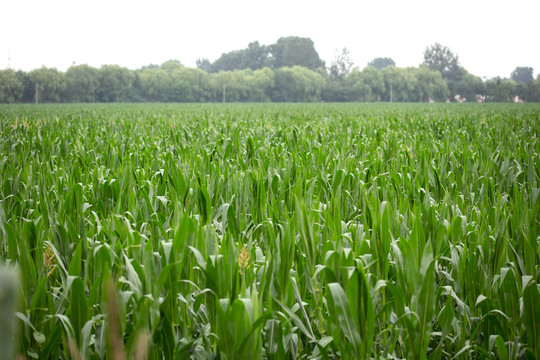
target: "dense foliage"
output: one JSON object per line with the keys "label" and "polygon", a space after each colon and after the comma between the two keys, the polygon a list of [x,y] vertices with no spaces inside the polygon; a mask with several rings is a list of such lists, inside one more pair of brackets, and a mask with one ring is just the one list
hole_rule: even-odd
{"label": "dense foliage", "polygon": [[279,38],[276,43],[269,45],[260,45],[258,41],[250,43],[246,49],[233,51],[222,54],[217,60],[211,63],[206,59],[199,59],[198,63],[200,67],[210,72],[228,71],[249,69],[256,70],[268,67],[274,69],[285,67],[301,66],[313,70],[325,67],[325,63],[320,58],[311,39],[307,38],[292,36]]}
{"label": "dense foliage", "polygon": [[363,69],[355,68],[346,48],[334,59],[327,69],[320,58],[311,39],[298,37],[285,37],[270,45],[261,45],[257,42],[250,43],[246,49],[228,52],[212,63],[207,59],[197,59],[197,68],[184,67],[179,61],[172,60],[159,65],[150,65],[134,71],[117,65],[104,65],[97,69],[84,64],[71,66],[64,74],[56,69],[43,67],[27,73],[9,69],[0,71],[0,103],[37,102],[218,102],[396,102],[469,101],[506,102],[515,101],[540,102],[540,77],[534,81],[532,68],[518,67],[511,75],[512,80],[497,78],[484,81],[479,77],[468,73],[459,63],[458,57],[449,49],[437,43],[425,50],[423,63],[419,67],[399,68],[391,58],[376,58]]}
{"label": "dense foliage", "polygon": [[85,359],[120,358],[125,354],[143,359],[146,348],[149,359],[277,359],[320,358],[325,359],[406,358],[411,359],[540,358],[540,256],[540,107],[535,105],[323,105],[56,105],[0,107],[0,262],[19,268],[21,297],[18,308],[18,352],[29,358],[60,359],[81,354]]}
{"label": "dense foliage", "polygon": [[418,102],[455,100],[452,94],[459,94],[470,102],[475,102],[477,94],[485,96],[487,102],[510,102],[515,95],[527,102],[540,101],[540,77],[533,82],[523,83],[497,78],[484,82],[481,78],[464,72],[458,81],[445,81],[439,72],[424,66],[405,68],[386,66],[380,70],[370,65],[361,70],[356,68],[347,73],[340,73],[338,65],[332,64],[331,70],[336,72],[336,77],[322,69],[312,70],[301,66],[285,67],[274,69],[267,67],[255,70],[247,69],[209,73],[204,70],[186,67],[175,61],[170,61],[159,66],[133,71],[119,66],[107,65],[97,69],[86,65],[72,66],[64,73],[48,68],[43,68],[27,73],[8,70],[0,71],[0,102],[8,103],[27,102],[42,102],[268,102],[376,102],[380,101],[407,102]]}

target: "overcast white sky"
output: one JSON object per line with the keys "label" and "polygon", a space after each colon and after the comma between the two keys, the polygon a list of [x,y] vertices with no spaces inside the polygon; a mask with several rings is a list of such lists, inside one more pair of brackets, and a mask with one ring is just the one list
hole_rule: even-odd
{"label": "overcast white sky", "polygon": [[344,0],[321,1],[295,0],[258,1],[254,0],[155,0],[151,1],[97,0],[3,0],[0,6],[0,70],[9,67],[27,71],[44,66],[65,70],[74,62],[78,64],[86,63],[97,67],[103,64],[118,64],[133,69],[152,63],[160,64],[169,59],[178,59],[185,65],[195,67],[196,59],[205,57],[213,61],[224,52],[247,47],[249,42],[257,40],[262,44],[272,44],[281,36],[311,37],[320,55],[329,65],[337,50],[347,47],[355,64],[362,68],[375,57],[392,57],[399,67],[416,66],[423,61],[423,52],[428,45],[439,42],[458,54],[462,65],[471,73],[484,77],[502,76],[507,78],[516,66],[532,66],[535,76],[540,72],[539,20],[540,0],[488,1],[463,0],[443,1],[413,0],[360,1]]}

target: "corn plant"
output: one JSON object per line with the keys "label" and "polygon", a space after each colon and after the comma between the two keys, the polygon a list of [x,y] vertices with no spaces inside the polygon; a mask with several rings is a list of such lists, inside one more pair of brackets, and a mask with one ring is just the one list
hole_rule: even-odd
{"label": "corn plant", "polygon": [[77,104],[69,105],[0,105],[0,266],[16,269],[17,277],[0,275],[1,349],[15,349],[7,358],[46,359],[359,359],[378,358],[413,359],[540,358],[540,106],[532,104],[423,104],[399,104]]}

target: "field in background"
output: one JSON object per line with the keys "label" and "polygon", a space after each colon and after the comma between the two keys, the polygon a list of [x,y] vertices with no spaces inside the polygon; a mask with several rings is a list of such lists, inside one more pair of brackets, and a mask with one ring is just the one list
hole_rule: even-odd
{"label": "field in background", "polygon": [[[124,355],[153,359],[256,359],[334,358],[359,359],[372,357],[421,359],[454,358],[540,358],[540,139],[540,106],[530,104],[510,105],[281,104],[141,105],[89,105],[0,106],[0,263],[18,266],[20,276],[17,348],[26,358],[55,359],[81,355],[84,359],[120,358]],[[112,278],[115,288],[106,287]]]}

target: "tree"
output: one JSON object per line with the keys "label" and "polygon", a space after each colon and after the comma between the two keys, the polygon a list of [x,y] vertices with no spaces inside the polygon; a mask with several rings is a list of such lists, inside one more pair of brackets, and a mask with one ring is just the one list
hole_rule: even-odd
{"label": "tree", "polygon": [[97,93],[98,100],[104,102],[110,102],[125,101],[129,100],[129,94],[132,89],[135,78],[135,74],[129,69],[115,65],[104,65],[98,70],[100,83]]}
{"label": "tree", "polygon": [[385,92],[382,98],[383,101],[400,102],[417,101],[419,100],[414,91],[417,86],[418,81],[407,69],[391,66],[381,69],[385,85]]}
{"label": "tree", "polygon": [[59,71],[55,68],[50,68],[42,67],[42,68],[34,70],[29,73],[30,80],[32,81],[33,87],[35,89],[37,83],[38,91],[38,102],[59,102],[63,99],[65,88],[66,90],[65,74]]}
{"label": "tree", "polygon": [[140,70],[153,69],[158,69],[159,67],[159,65],[155,64],[150,64],[148,65],[142,66]]}
{"label": "tree", "polygon": [[424,53],[424,60],[423,65],[427,66],[429,69],[439,71],[446,82],[452,95],[456,94],[456,86],[458,82],[462,80],[463,76],[465,76],[467,72],[460,65],[458,56],[455,54],[448,48],[436,42],[434,45],[427,47]]}
{"label": "tree", "polygon": [[423,65],[427,66],[429,69],[439,71],[442,75],[445,80],[447,80],[451,74],[459,68],[459,61],[458,56],[453,53],[450,49],[436,42],[434,45],[427,47],[424,53],[424,60]]}
{"label": "tree", "polygon": [[270,68],[266,67],[265,68],[256,70],[246,75],[246,80],[248,92],[248,101],[253,102],[267,102],[271,101],[271,93],[273,88],[275,84],[274,79],[274,72]]}
{"label": "tree", "polygon": [[361,84],[363,84],[363,87],[368,90],[363,94],[364,101],[374,102],[375,101],[381,101],[386,89],[383,74],[374,67],[370,66],[366,66],[360,73]]}
{"label": "tree", "polygon": [[211,67],[211,62],[206,58],[199,58],[196,60],[196,64],[197,68],[207,72],[209,72]]}
{"label": "tree", "polygon": [[96,92],[99,85],[99,77],[98,70],[85,64],[72,66],[66,71],[66,100],[77,102],[94,102],[96,99]]}
{"label": "tree", "polygon": [[371,66],[379,70],[380,70],[388,66],[396,66],[395,62],[392,58],[384,57],[378,57],[368,63],[368,66]]}
{"label": "tree", "polygon": [[424,102],[431,100],[443,101],[449,96],[449,92],[447,84],[438,71],[431,70],[425,66],[421,66],[417,68],[409,68],[408,71],[417,79],[415,91],[416,98],[409,100]]}
{"label": "tree", "polygon": [[251,42],[246,49],[238,50],[234,50],[223,54],[215,61],[211,63],[206,59],[201,59],[197,61],[197,67],[204,69],[212,73],[216,73],[222,71],[227,71],[247,69],[256,70],[268,67],[274,69],[282,67],[302,66],[313,70],[319,68],[324,68],[325,64],[320,58],[314,47],[313,41],[309,38],[293,37],[286,37],[278,39],[277,43],[268,46],[260,45],[258,41]]}
{"label": "tree", "polygon": [[215,74],[212,74],[212,86],[216,101],[235,102],[240,102],[247,101],[248,97],[248,87],[245,80],[245,72],[251,70],[236,70],[232,71],[221,71]]}
{"label": "tree", "polygon": [[322,90],[321,96],[321,100],[325,102],[345,102],[349,101],[350,95],[350,91],[351,89],[346,86],[343,81],[327,81],[326,84]]}
{"label": "tree", "polygon": [[273,101],[282,102],[309,102],[320,101],[321,97],[321,93],[325,83],[325,78],[318,72],[299,66],[276,69],[274,74],[275,84],[273,91],[272,98]]}
{"label": "tree", "polygon": [[510,102],[516,91],[516,84],[512,81],[498,77],[488,80],[486,83],[486,88],[488,96],[489,101],[496,102]]}
{"label": "tree", "polygon": [[213,63],[209,65],[201,62],[201,66],[208,66],[209,72],[229,71],[234,70],[249,69],[256,70],[270,65],[270,59],[269,48],[265,46],[261,46],[258,41],[250,43],[246,49],[240,50],[236,50],[223,54]]}
{"label": "tree", "polygon": [[270,50],[273,60],[273,68],[300,66],[313,70],[320,68],[325,68],[325,63],[320,59],[319,55],[315,49],[313,41],[309,38],[296,37],[293,36],[289,37],[282,37],[274,44],[270,46]]}
{"label": "tree", "polygon": [[336,51],[335,58],[328,69],[328,71],[325,75],[328,79],[322,93],[322,100],[332,102],[344,102],[349,100],[349,90],[345,84],[344,79],[350,72],[353,63],[349,55],[349,51],[344,47],[339,55]]}
{"label": "tree", "polygon": [[533,95],[530,101],[533,101],[540,102],[540,76],[539,74],[533,84]]}
{"label": "tree", "polygon": [[347,101],[360,101],[367,102],[380,101],[385,88],[384,85],[384,80],[382,74],[375,68],[371,66],[367,66],[361,72],[358,68],[354,68],[348,76],[344,80],[344,84],[346,89]]}
{"label": "tree", "polygon": [[252,70],[256,70],[261,69],[270,65],[270,57],[269,48],[266,46],[261,46],[258,41],[254,41],[256,42],[251,42],[246,50],[244,50],[244,62],[242,65],[243,69],[248,68]]}
{"label": "tree", "polygon": [[23,86],[23,91],[21,101],[27,103],[31,102],[35,102],[35,85],[30,78],[29,73],[23,72],[22,70],[18,70],[15,74]]}
{"label": "tree", "polygon": [[330,80],[339,80],[343,79],[347,75],[348,75],[352,67],[353,63],[352,58],[351,60],[349,51],[345,48],[343,48],[341,54],[337,55],[334,60],[333,60],[329,69]]}
{"label": "tree", "polygon": [[533,72],[533,68],[531,67],[516,67],[514,71],[511,74],[511,80],[519,84],[522,84],[531,83],[534,81]]}
{"label": "tree", "polygon": [[237,50],[222,54],[210,67],[210,72],[229,71],[243,69],[244,55],[242,50]]}
{"label": "tree", "polygon": [[199,69],[183,67],[177,69],[170,74],[171,80],[169,99],[170,101],[185,102],[202,102],[210,100],[212,91],[211,82],[211,77],[207,72]]}
{"label": "tree", "polygon": [[24,88],[23,84],[19,79],[14,71],[10,69],[5,70],[0,70],[0,103],[10,103],[19,102],[22,97]]}
{"label": "tree", "polygon": [[455,84],[455,93],[460,95],[465,98],[469,101],[476,101],[476,95],[486,95],[486,87],[484,83],[480,77],[467,73],[460,81]]}
{"label": "tree", "polygon": [[169,100],[169,94],[171,86],[171,80],[167,71],[160,69],[143,69],[138,74],[141,93],[146,100],[164,102]]}
{"label": "tree", "polygon": [[169,60],[161,64],[162,65],[158,68],[166,71],[170,74],[174,71],[179,69],[184,68],[184,67],[179,60]]}
{"label": "tree", "polygon": [[526,102],[534,102],[539,100],[537,98],[539,94],[533,82],[523,83],[516,84],[515,93],[516,94],[513,94],[518,96]]}

